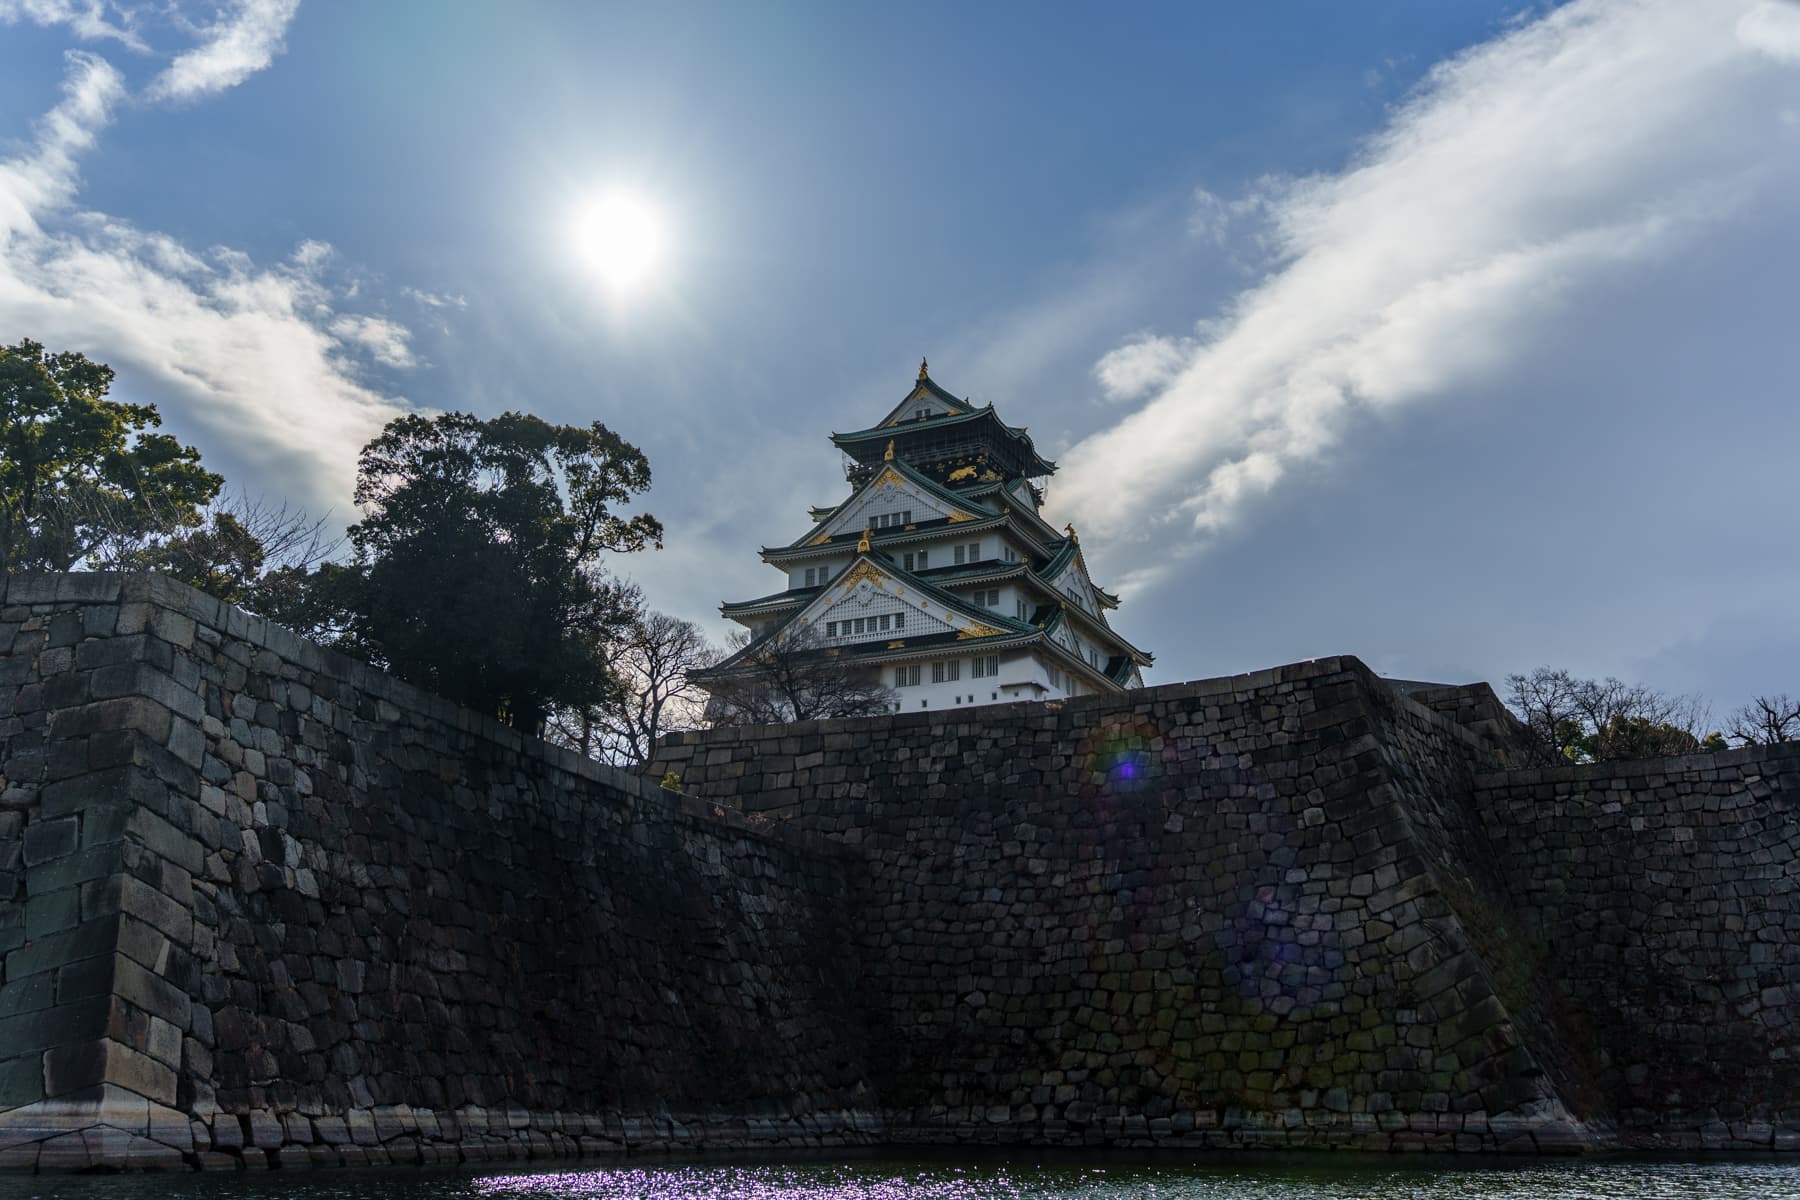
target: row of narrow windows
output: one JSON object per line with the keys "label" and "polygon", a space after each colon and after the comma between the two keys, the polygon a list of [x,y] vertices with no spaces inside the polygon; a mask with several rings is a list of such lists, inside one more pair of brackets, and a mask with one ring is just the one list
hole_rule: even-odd
{"label": "row of narrow windows", "polygon": [[827,637],[851,636],[863,634],[904,630],[905,612],[891,614],[891,626],[889,614],[827,622]]}
{"label": "row of narrow windows", "polygon": [[[962,659],[938,660],[930,664],[930,682],[935,683],[955,682],[961,678]],[[975,656],[969,659],[971,678],[990,678],[999,676],[1000,657],[996,655]],[[922,665],[914,664],[895,667],[893,674],[893,685],[897,688],[920,686],[922,678]]]}
{"label": "row of narrow windows", "polygon": [[876,515],[869,518],[868,529],[882,529],[905,526],[912,523],[912,515],[911,510],[905,510],[900,512]]}

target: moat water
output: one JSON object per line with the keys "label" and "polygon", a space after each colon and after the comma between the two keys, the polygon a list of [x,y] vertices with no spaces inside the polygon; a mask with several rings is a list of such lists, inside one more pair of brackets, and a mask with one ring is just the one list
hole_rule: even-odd
{"label": "moat water", "polygon": [[375,1171],[328,1170],[121,1176],[0,1176],[0,1200],[535,1200],[1169,1200],[1496,1200],[1677,1200],[1777,1200],[1800,1197],[1800,1163],[1774,1160],[1647,1161],[1629,1160],[1463,1162],[1332,1158],[1213,1162],[1089,1160],[1039,1162],[1028,1158],[981,1160],[882,1158],[777,1164],[696,1162],[622,1165],[519,1172],[390,1169]]}

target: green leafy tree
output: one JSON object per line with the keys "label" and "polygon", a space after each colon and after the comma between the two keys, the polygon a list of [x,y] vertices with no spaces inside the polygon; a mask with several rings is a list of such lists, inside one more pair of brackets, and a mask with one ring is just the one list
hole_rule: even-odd
{"label": "green leafy tree", "polygon": [[115,373],[77,352],[48,353],[40,343],[25,340],[0,349],[0,568],[67,570],[113,559],[124,548],[138,547],[202,524],[202,509],[218,495],[223,478],[201,467],[199,451],[155,430],[161,423],[155,406],[123,403],[106,398]]}
{"label": "green leafy tree", "polygon": [[646,456],[598,422],[586,427],[554,425],[527,414],[507,413],[489,420],[454,412],[436,417],[413,415],[394,420],[360,455],[356,499],[366,516],[348,530],[354,560],[342,568],[273,580],[271,610],[283,608],[305,632],[334,632],[337,643],[447,697],[536,731],[552,709],[616,705],[621,688],[608,667],[608,649],[634,616],[628,591],[605,576],[601,556],[661,545],[662,526],[649,514],[626,518],[614,511],[650,485]]}

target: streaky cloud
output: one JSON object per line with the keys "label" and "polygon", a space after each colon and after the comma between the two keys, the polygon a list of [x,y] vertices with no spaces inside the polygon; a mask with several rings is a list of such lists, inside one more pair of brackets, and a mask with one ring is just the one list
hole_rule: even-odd
{"label": "streaky cloud", "polygon": [[[0,329],[108,361],[121,372],[115,389],[164,404],[164,413],[204,432],[203,450],[227,449],[261,476],[259,484],[317,512],[347,506],[358,448],[388,420],[409,409],[404,402],[371,382],[371,369],[415,366],[407,328],[383,316],[344,311],[356,288],[333,282],[331,245],[319,240],[302,240],[286,260],[263,266],[231,247],[192,249],[161,233],[78,207],[79,166],[128,94],[120,72],[91,52],[69,51],[61,100],[41,118],[25,151],[0,161]],[[238,77],[257,52],[239,47],[186,77],[179,94],[198,95]],[[263,6],[258,32],[246,44],[269,45],[270,22],[293,6]]]}
{"label": "streaky cloud", "polygon": [[0,0],[0,23],[10,24],[25,21],[44,26],[63,25],[85,40],[114,40],[134,50],[145,51],[147,47],[136,29],[137,9],[101,0]]}
{"label": "streaky cloud", "polygon": [[1688,245],[1729,219],[1747,199],[1793,182],[1792,162],[1800,143],[1790,115],[1800,92],[1800,5],[1740,2],[1696,5],[1683,0],[1577,0],[1437,65],[1343,172],[1268,185],[1236,203],[1198,192],[1194,229],[1209,237],[1250,213],[1268,222],[1254,240],[1270,256],[1267,274],[1189,336],[1140,335],[1101,358],[1094,373],[1109,400],[1138,405],[1123,420],[1066,451],[1055,503],[1092,531],[1127,587],[1141,587],[1245,518],[1259,499],[1334,451],[1357,417],[1443,398],[1531,355],[1534,339],[1581,288]]}
{"label": "streaky cloud", "polygon": [[178,54],[166,69],[151,82],[145,96],[152,101],[189,101],[235,86],[267,67],[283,48],[283,38],[299,6],[299,0],[237,0],[226,15],[205,29],[202,44]]}

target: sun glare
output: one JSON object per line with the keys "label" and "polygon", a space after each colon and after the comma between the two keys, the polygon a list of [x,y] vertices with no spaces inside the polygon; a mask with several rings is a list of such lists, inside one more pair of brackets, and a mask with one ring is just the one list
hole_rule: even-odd
{"label": "sun glare", "polygon": [[659,212],[641,197],[627,192],[610,192],[590,204],[580,216],[577,233],[579,251],[603,284],[616,293],[633,290],[652,277],[664,254],[664,228]]}

